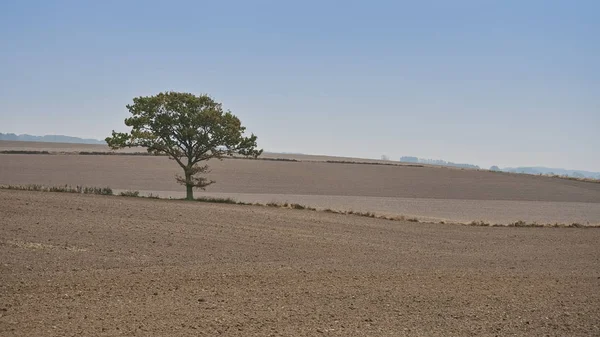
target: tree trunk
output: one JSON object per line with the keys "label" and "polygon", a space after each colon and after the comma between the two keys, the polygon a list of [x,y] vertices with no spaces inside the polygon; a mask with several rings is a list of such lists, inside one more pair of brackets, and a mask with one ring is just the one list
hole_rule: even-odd
{"label": "tree trunk", "polygon": [[193,187],[194,187],[192,183],[191,175],[190,175],[186,173],[186,200],[194,200],[193,193]]}

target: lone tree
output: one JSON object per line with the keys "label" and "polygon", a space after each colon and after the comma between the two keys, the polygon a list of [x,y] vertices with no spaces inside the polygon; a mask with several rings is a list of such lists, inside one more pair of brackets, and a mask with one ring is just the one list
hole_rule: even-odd
{"label": "lone tree", "polygon": [[170,159],[175,160],[183,170],[184,176],[177,175],[176,180],[181,184],[186,186],[186,199],[193,200],[193,188],[203,189],[215,182],[199,175],[209,173],[208,165],[198,165],[213,158],[221,159],[227,156],[239,155],[256,158],[263,152],[257,148],[256,137],[253,133],[248,137],[244,137],[245,128],[237,117],[229,111],[223,111],[222,106],[207,95],[198,96],[188,93],[166,92],[153,96],[133,98],[133,104],[126,106],[132,116],[125,120],[125,125],[132,128],[129,133],[112,132],[112,136],[105,139],[110,148],[117,149],[128,147],[145,147],[149,153],[168,155]]}

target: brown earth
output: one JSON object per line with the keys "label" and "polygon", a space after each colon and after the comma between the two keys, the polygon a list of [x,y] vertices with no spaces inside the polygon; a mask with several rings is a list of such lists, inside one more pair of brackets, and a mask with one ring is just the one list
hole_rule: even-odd
{"label": "brown earth", "polygon": [[[60,143],[42,142],[12,141],[0,140],[0,151],[46,151],[53,154],[70,154],[82,152],[103,152],[126,153],[147,153],[144,148],[126,148],[114,151],[105,145],[93,144]],[[264,152],[260,158],[282,159],[286,159],[302,161],[348,161],[353,162],[388,163],[391,161],[384,161],[380,160],[346,157],[319,155],[296,154],[288,153],[274,153]]]}
{"label": "brown earth", "polygon": [[316,212],[249,206],[211,204],[176,201],[0,190],[0,336],[15,336],[322,336],[600,336],[600,229],[554,228],[491,228],[407,223]]}
{"label": "brown earth", "polygon": [[[209,187],[209,191],[231,193],[257,193],[278,194],[365,196],[447,199],[548,201],[588,202],[600,204],[600,184],[536,176],[508,174],[480,171],[425,167],[410,167],[352,164],[338,164],[319,162],[286,162],[230,159],[209,162],[212,172],[208,177],[219,182]],[[26,184],[30,183],[102,186],[108,185],[114,188],[168,191],[181,191],[182,187],[176,183],[174,177],[181,169],[172,161],[165,157],[143,156],[105,156],[0,154],[0,184]]]}
{"label": "brown earth", "polygon": [[[330,163],[320,161],[281,162],[277,161],[229,159],[209,162],[213,172],[208,176],[218,182],[208,188],[208,195],[232,197],[240,201],[297,202],[313,207],[372,212],[387,215],[402,215],[424,219],[467,222],[478,220],[504,224],[521,220],[529,222],[600,224],[600,184],[545,177],[437,167],[417,167]],[[134,156],[32,155],[0,154],[0,184],[24,184],[109,186],[114,189],[147,191],[166,197],[181,197],[183,188],[175,182],[174,176],[181,170],[174,162],[164,157]]]}

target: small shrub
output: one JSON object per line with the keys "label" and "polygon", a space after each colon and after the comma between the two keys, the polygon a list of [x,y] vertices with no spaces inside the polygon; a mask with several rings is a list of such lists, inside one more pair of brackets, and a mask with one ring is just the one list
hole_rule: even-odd
{"label": "small shrub", "polygon": [[306,207],[300,204],[294,203],[295,204],[290,204],[290,207],[293,209],[303,210],[307,208]]}

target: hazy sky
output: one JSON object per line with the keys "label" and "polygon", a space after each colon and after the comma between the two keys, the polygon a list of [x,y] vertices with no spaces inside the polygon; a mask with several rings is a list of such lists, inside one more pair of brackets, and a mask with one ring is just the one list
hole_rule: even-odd
{"label": "hazy sky", "polygon": [[379,158],[383,153],[397,160],[402,154],[482,165],[515,166],[538,165],[600,171],[600,1],[503,0],[441,1],[19,1],[0,1],[0,132],[66,135],[104,139],[112,129],[125,131],[126,106],[133,97],[171,90],[210,94],[235,114],[259,137],[259,144],[264,150]]}

